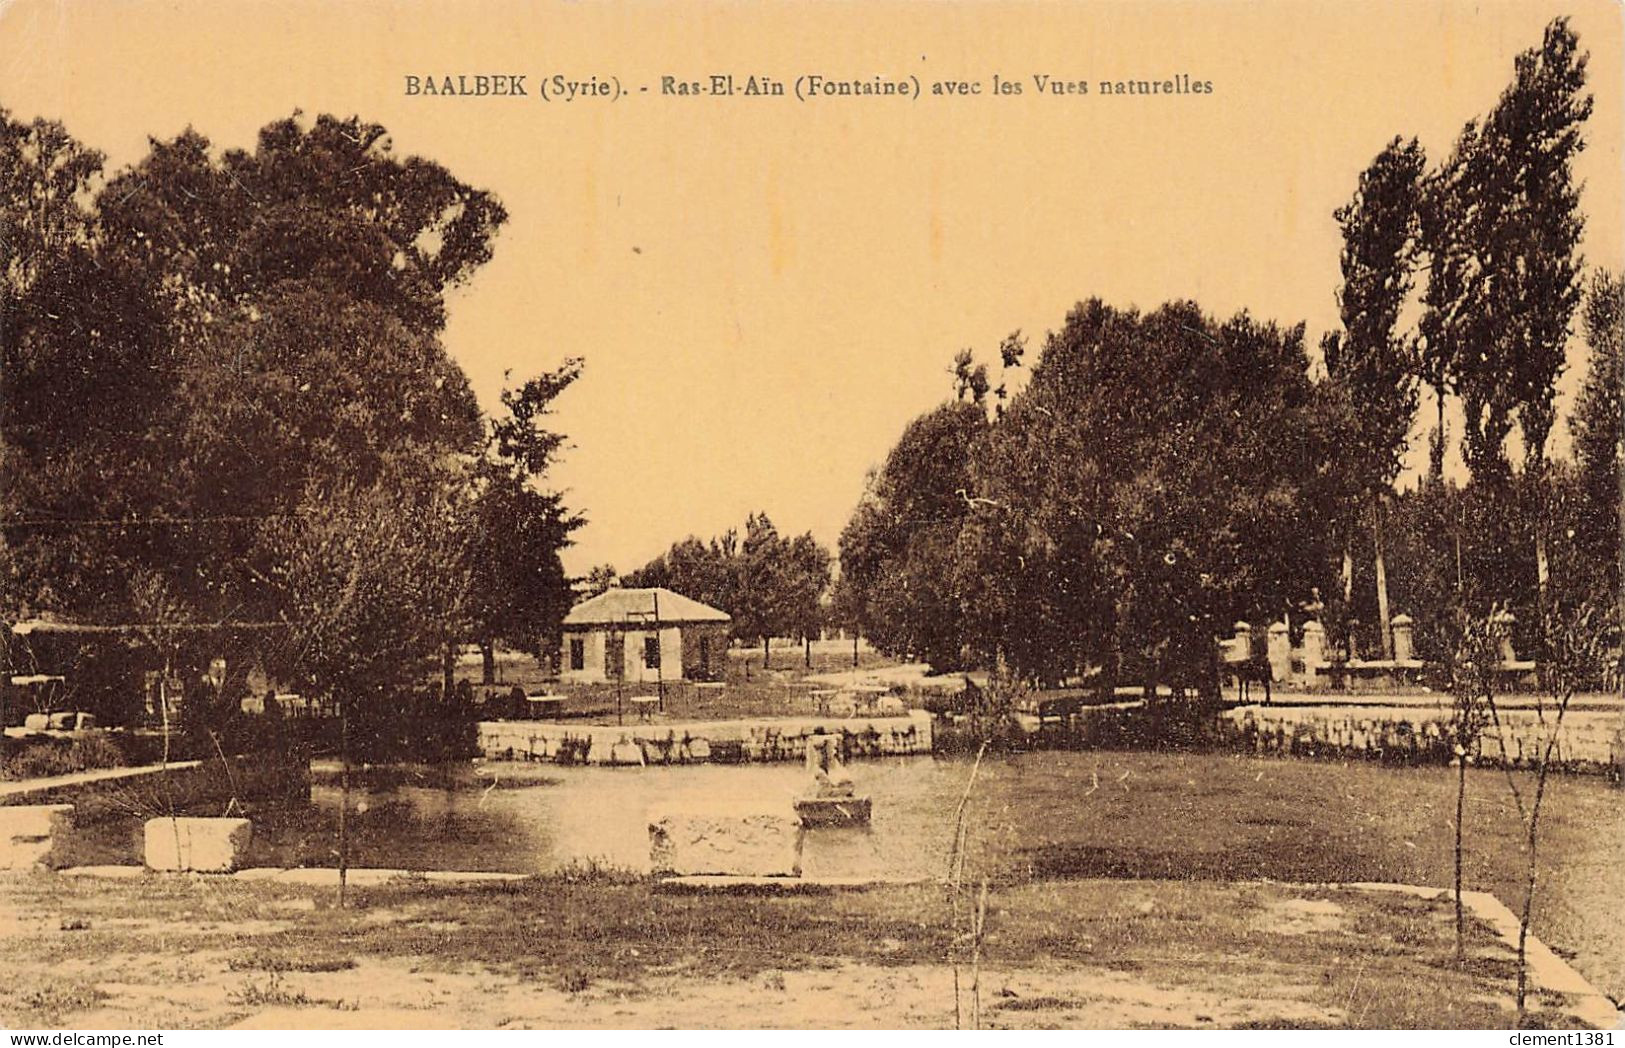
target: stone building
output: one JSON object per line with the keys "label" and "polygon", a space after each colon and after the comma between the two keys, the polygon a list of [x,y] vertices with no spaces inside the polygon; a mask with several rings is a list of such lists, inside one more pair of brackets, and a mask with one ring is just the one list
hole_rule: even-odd
{"label": "stone building", "polygon": [[613,588],[575,605],[563,621],[560,649],[560,676],[564,681],[593,682],[623,680],[629,683],[682,680],[713,680],[723,678],[731,618],[728,614],[665,588],[633,589]]}

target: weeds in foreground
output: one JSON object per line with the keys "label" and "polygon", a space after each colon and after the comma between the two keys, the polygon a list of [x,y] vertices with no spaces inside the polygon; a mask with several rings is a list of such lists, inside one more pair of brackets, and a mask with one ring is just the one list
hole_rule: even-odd
{"label": "weeds in foreground", "polygon": [[540,877],[544,880],[554,880],[569,884],[614,885],[629,885],[647,880],[646,876],[628,867],[616,864],[597,858],[576,859]]}
{"label": "weeds in foreground", "polygon": [[23,1010],[49,1020],[43,1025],[59,1025],[63,1017],[95,1007],[110,996],[91,982],[53,979],[19,994],[15,1002]]}
{"label": "weeds in foreground", "polygon": [[246,955],[228,959],[228,969],[232,971],[258,971],[272,973],[296,972],[311,973],[328,973],[353,969],[357,963],[349,955],[318,952],[297,954],[263,950],[256,950]]}
{"label": "weeds in foreground", "polygon": [[311,1005],[317,1003],[302,991],[288,988],[280,971],[271,970],[262,982],[247,978],[238,990],[228,993],[227,999],[230,1004],[255,1008]]}
{"label": "weeds in foreground", "polygon": [[559,971],[554,980],[559,990],[563,992],[572,994],[584,992],[591,986],[592,980],[585,968],[573,965]]}

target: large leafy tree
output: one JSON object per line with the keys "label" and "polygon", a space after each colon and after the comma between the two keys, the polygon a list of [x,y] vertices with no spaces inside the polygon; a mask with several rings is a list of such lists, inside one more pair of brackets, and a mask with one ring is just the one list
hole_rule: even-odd
{"label": "large leafy tree", "polygon": [[447,486],[427,470],[411,476],[402,470],[369,485],[312,486],[305,501],[312,511],[266,521],[261,535],[275,562],[269,579],[278,589],[281,616],[289,627],[270,661],[285,679],[302,681],[318,694],[331,695],[345,703],[363,705],[415,684],[446,641],[446,623],[457,621],[468,586],[468,559],[462,555],[460,507]]}
{"label": "large leafy tree", "polygon": [[[1392,657],[1387,580],[1381,521],[1385,499],[1399,473],[1417,406],[1418,357],[1414,341],[1397,331],[1401,311],[1410,292],[1419,227],[1418,211],[1426,156],[1417,142],[1394,138],[1361,175],[1354,198],[1334,213],[1344,236],[1341,263],[1343,282],[1338,298],[1343,328],[1322,341],[1324,358],[1332,390],[1344,400],[1346,426],[1342,466],[1356,495],[1344,529],[1350,533],[1364,511],[1371,514],[1375,554],[1379,625],[1384,657]],[[1345,544],[1343,581],[1345,606],[1351,602],[1352,556]]]}
{"label": "large leafy tree", "polygon": [[[136,275],[102,257],[91,198],[103,157],[75,140],[60,123],[39,119],[24,124],[0,108],[0,557],[6,618],[67,605],[95,604],[105,588],[119,587],[126,574],[94,559],[101,535],[91,521],[110,515],[83,481],[119,461],[150,427],[156,389],[165,383],[152,303]],[[161,479],[144,472],[132,479],[132,494]]]}
{"label": "large leafy tree", "polygon": [[[1309,598],[1325,562],[1317,518],[1335,484],[1329,465],[1335,435],[1320,424],[1321,396],[1309,380],[1301,326],[1285,331],[1241,315],[1220,324],[1191,303],[1172,303],[1146,316],[1092,301],[1076,306],[1063,328],[1050,336],[1027,384],[994,426],[971,510],[993,538],[982,561],[993,575],[1016,573],[1003,590],[1024,603],[1009,617],[1001,653],[1023,674],[1046,679],[1099,667],[1107,687],[1123,672],[1150,685],[1159,681],[1214,691],[1214,639],[1236,615],[1274,617]],[[1029,643],[1030,636],[1061,638],[1062,643]]]}
{"label": "large leafy tree", "polygon": [[475,471],[475,490],[468,523],[471,566],[469,605],[472,631],[484,654],[485,682],[493,680],[495,644],[499,641],[542,657],[571,603],[572,591],[560,555],[584,520],[566,508],[561,494],[540,488],[564,438],[546,425],[553,401],[580,375],[581,360],[573,359],[502,394],[506,414],[492,422],[490,446]]}
{"label": "large leafy tree", "polygon": [[73,247],[83,247],[90,239],[91,215],[86,205],[92,181],[101,171],[105,157],[77,141],[61,123],[40,118],[27,123],[14,119],[9,111],[0,106],[0,316],[6,317],[8,327],[19,320],[21,307],[40,278]]}
{"label": "large leafy tree", "polygon": [[964,399],[936,408],[910,423],[880,470],[870,477],[867,490],[839,539],[842,593],[838,599],[846,614],[878,650],[896,655],[914,655],[942,670],[961,665],[970,639],[956,582],[956,553],[961,527],[972,509],[969,492],[974,485],[972,460],[989,424],[983,406]]}
{"label": "large leafy tree", "polygon": [[777,631],[780,635],[802,640],[806,643],[806,663],[811,663],[811,641],[818,636],[825,624],[824,598],[831,585],[832,558],[830,551],[817,542],[810,532],[795,536],[784,542],[782,549],[781,588],[778,603],[779,622]]}
{"label": "large leafy tree", "polygon": [[[446,293],[485,263],[505,212],[491,195],[467,186],[433,161],[396,155],[383,128],[354,118],[294,116],[263,128],[253,149],[218,153],[196,131],[152,143],[148,155],[93,194],[98,157],[65,143],[55,126],[5,123],[7,240],[31,256],[7,259],[3,439],[8,588],[31,606],[91,619],[140,619],[130,580],[154,578],[194,621],[286,619],[310,607],[287,571],[294,552],[316,563],[321,541],[342,544],[339,493],[412,488],[412,507],[491,494],[479,511],[521,527],[538,562],[513,575],[553,589],[553,560],[574,519],[531,483],[557,444],[527,426],[569,377],[558,372],[521,391],[498,432],[486,433],[465,376],[441,345]],[[471,568],[467,507],[457,542],[409,522],[394,540],[417,541],[465,580]],[[466,593],[456,601],[416,602],[423,612],[453,616],[432,626],[443,644],[474,617]],[[410,666],[420,652],[378,633],[378,656]],[[478,468],[496,460],[509,464],[502,478]]]}

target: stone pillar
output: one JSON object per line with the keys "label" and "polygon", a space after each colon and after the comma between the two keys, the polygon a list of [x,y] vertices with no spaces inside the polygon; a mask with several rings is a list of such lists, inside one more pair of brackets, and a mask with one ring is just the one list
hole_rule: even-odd
{"label": "stone pillar", "polygon": [[1251,625],[1245,621],[1238,620],[1233,627],[1233,634],[1227,646],[1225,661],[1233,663],[1245,662],[1251,658]]}
{"label": "stone pillar", "polygon": [[1393,648],[1393,657],[1396,662],[1406,661],[1413,658],[1413,641],[1414,625],[1411,617],[1402,613],[1391,619]]}
{"label": "stone pillar", "polygon": [[1271,680],[1278,682],[1287,679],[1291,669],[1291,653],[1288,627],[1284,622],[1278,621],[1269,626],[1268,631],[1267,654],[1271,672]]}
{"label": "stone pillar", "polygon": [[1325,646],[1325,632],[1323,626],[1316,620],[1310,620],[1303,626],[1303,638],[1302,659],[1306,680],[1310,683],[1317,681],[1317,669],[1327,664]]}
{"label": "stone pillar", "polygon": [[1505,664],[1517,661],[1512,639],[1515,622],[1515,616],[1509,610],[1503,610],[1492,617],[1491,624],[1498,641],[1501,659]]}

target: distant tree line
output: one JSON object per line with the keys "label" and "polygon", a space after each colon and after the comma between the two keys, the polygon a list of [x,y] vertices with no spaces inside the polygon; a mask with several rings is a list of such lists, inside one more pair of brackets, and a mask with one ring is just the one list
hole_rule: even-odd
{"label": "distant tree line", "polygon": [[194,629],[212,623],[279,623],[228,660],[235,679],[253,661],[303,690],[363,702],[418,683],[465,641],[534,647],[568,609],[570,592],[558,555],[582,522],[544,482],[563,439],[549,428],[549,407],[581,371],[577,359],[509,388],[495,417],[482,415],[463,372],[442,346],[447,291],[468,281],[489,259],[506,213],[499,201],[427,159],[396,155],[384,128],[357,118],[291,116],[263,127],[252,149],[220,151],[193,129],[160,142],[129,168],[104,175],[103,157],[51,120],[20,121],[0,111],[0,621],[51,613],[71,621],[134,625],[132,641],[176,669],[220,653],[221,637]]}
{"label": "distant tree line", "polygon": [[771,658],[770,641],[775,637],[807,641],[817,636],[825,625],[823,599],[830,585],[832,556],[809,532],[789,538],[780,535],[766,512],[749,514],[742,535],[734,528],[706,542],[692,535],[674,544],[669,550],[619,581],[627,587],[664,587],[730,613],[732,639],[763,645],[764,664]]}
{"label": "distant tree line", "polygon": [[[1164,683],[1213,695],[1218,681],[1215,641],[1234,621],[1324,620],[1337,644],[1370,657],[1391,653],[1388,620],[1397,605],[1419,619],[1421,637],[1445,637],[1459,612],[1500,604],[1517,608],[1537,652],[1541,625],[1555,607],[1620,593],[1620,279],[1598,272],[1583,289],[1579,197],[1572,167],[1593,102],[1584,91],[1586,58],[1563,18],[1515,62],[1514,80],[1488,115],[1467,125],[1450,156],[1431,171],[1418,142],[1394,138],[1360,176],[1355,193],[1334,215],[1343,233],[1340,328],[1322,339],[1318,361],[1306,349],[1303,325],[1284,329],[1242,313],[1224,321],[1183,300],[1144,313],[1092,300],[1078,304],[1045,343],[1022,383],[1026,344],[1018,332],[998,347],[998,383],[968,349],[955,358],[954,400],[911,422],[866,489],[841,537],[836,611],[885,651],[927,659],[939,669],[1005,664],[1034,682],[1089,676],[1103,686]],[[1591,351],[1590,372],[1572,420],[1575,461],[1548,461],[1555,395],[1577,310]],[[1428,473],[1418,491],[1395,492],[1425,383],[1438,401]],[[1464,488],[1445,477],[1445,397],[1459,399],[1467,421],[1461,444],[1471,480]],[[1515,433],[1523,460],[1515,470],[1507,450]]]}

